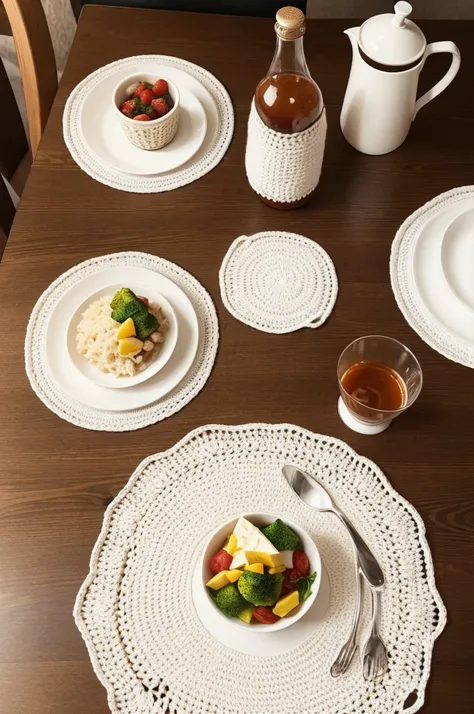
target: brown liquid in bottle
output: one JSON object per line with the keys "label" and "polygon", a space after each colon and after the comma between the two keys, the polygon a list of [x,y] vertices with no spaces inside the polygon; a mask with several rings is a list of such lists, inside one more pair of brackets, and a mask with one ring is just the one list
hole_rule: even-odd
{"label": "brown liquid in bottle", "polygon": [[[268,74],[258,85],[255,94],[255,106],[262,121],[272,130],[282,133],[296,133],[301,132],[313,125],[321,116],[323,109],[323,100],[318,86],[311,77],[305,60],[303,47],[304,17],[303,13],[295,8],[288,7],[278,11],[276,24],[277,42],[274,58]],[[280,209],[290,209],[299,207],[309,202],[315,191],[301,199],[290,203],[281,203],[269,200],[258,194],[262,201],[271,206]]]}

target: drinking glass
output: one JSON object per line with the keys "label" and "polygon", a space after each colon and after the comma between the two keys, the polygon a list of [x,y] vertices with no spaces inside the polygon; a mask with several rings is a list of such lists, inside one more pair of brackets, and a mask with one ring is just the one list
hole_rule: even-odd
{"label": "drinking glass", "polygon": [[[394,418],[403,412],[414,403],[421,390],[423,380],[421,366],[412,352],[404,345],[395,339],[379,335],[370,335],[356,339],[347,346],[340,356],[337,367],[337,372],[340,394],[338,405],[339,414],[343,422],[354,431],[365,434],[376,434],[385,430]],[[368,406],[347,392],[342,383],[343,376],[350,367],[361,362],[371,362],[386,366],[396,372],[403,381],[405,386],[405,398],[400,408],[393,410],[383,410]]]}

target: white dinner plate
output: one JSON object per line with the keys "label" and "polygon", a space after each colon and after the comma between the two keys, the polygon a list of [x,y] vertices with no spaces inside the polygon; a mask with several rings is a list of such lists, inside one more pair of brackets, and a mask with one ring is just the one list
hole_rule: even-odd
{"label": "white dinner plate", "polygon": [[[84,313],[91,303],[103,297],[111,297],[125,285],[119,283],[108,286],[104,286],[86,298],[75,311],[69,323],[66,337],[68,353],[75,367],[87,378],[96,384],[105,387],[118,389],[132,387],[149,379],[160,371],[170,359],[176,346],[178,335],[178,324],[174,310],[168,300],[156,290],[143,296],[160,306],[169,324],[162,347],[154,361],[142,371],[133,376],[124,376],[120,377],[102,372],[82,355],[77,352],[77,329]],[[133,284],[128,278],[125,287],[130,288],[135,294],[143,295],[141,283]],[[49,344],[49,348],[57,349],[57,342]],[[48,354],[48,358],[55,358]]]}
{"label": "white dinner plate", "polygon": [[[167,146],[155,151],[147,151],[134,146],[127,138],[114,111],[109,79],[105,79],[92,89],[83,103],[81,117],[81,127],[84,138],[93,152],[100,160],[121,171],[136,175],[154,175],[173,170],[182,165],[194,156],[204,141],[207,127],[207,118],[201,102],[189,88],[180,82],[180,113],[177,134]],[[170,75],[166,68],[163,68],[163,76]]]}
{"label": "white dinner plate", "polygon": [[[181,115],[177,135],[169,146],[154,152],[145,151],[133,146],[127,139],[109,104],[114,90],[121,79],[133,74],[133,67],[128,66],[100,80],[87,96],[82,105],[81,122],[81,131],[84,141],[96,158],[103,164],[134,175],[156,175],[171,171],[188,162],[196,161],[212,147],[219,125],[219,115],[214,99],[208,90],[196,79],[182,70],[151,61],[148,65],[138,65],[135,73],[149,73],[166,76],[178,86],[181,94],[184,98],[184,106],[194,110],[190,113],[185,109],[183,126],[181,135]],[[99,102],[103,112],[110,119],[97,121],[98,111],[95,102]],[[186,143],[191,131],[193,138],[192,144]],[[203,113],[198,117],[198,105]]]}
{"label": "white dinner plate", "polygon": [[195,610],[203,626],[218,642],[234,650],[250,656],[272,657],[284,654],[301,644],[310,637],[324,619],[330,600],[330,585],[327,570],[322,563],[322,571],[321,586],[312,606],[304,616],[286,629],[265,633],[257,632],[253,633],[247,629],[242,629],[233,625],[231,620],[227,621],[221,617],[216,616],[215,607],[210,601],[203,589],[201,575],[200,559],[194,571],[192,581],[192,597]]}
{"label": "white dinner plate", "polygon": [[[76,400],[92,408],[110,411],[126,411],[140,408],[161,399],[180,383],[193,364],[199,346],[199,324],[193,305],[187,296],[174,282],[157,272],[143,268],[122,266],[101,271],[88,276],[64,294],[53,310],[47,325],[44,343],[45,361],[51,376],[61,389]],[[88,297],[107,286],[119,284],[123,286],[132,285],[141,286],[139,293],[146,295],[158,292],[172,304],[178,322],[178,339],[172,355],[162,370],[148,380],[129,389],[109,389],[94,383],[81,373],[71,359],[65,339],[71,317]]]}
{"label": "white dinner plate", "polygon": [[418,235],[411,248],[412,253],[410,257],[412,268],[411,279],[419,298],[433,318],[441,324],[446,330],[472,347],[474,343],[474,314],[466,305],[459,301],[448,286],[444,275],[441,258],[441,247],[445,233],[450,223],[459,215],[468,209],[474,208],[474,201],[448,204],[445,210],[441,211],[425,224]]}
{"label": "white dinner plate", "polygon": [[443,272],[447,283],[453,293],[465,306],[474,312],[474,207],[457,216],[449,225],[443,237],[441,248],[441,259]]}

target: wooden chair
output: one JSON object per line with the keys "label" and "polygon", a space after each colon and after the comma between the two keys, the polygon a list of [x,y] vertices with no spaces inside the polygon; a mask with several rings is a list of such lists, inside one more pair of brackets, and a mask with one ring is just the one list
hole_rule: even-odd
{"label": "wooden chair", "polygon": [[[20,113],[7,75],[2,61],[0,59],[0,95],[2,99],[2,133],[0,145],[0,172],[10,183],[17,194],[21,195],[32,161],[36,154],[57,89],[57,71],[51,39],[41,0],[1,0],[0,9],[0,35],[12,35],[18,58],[25,99],[29,138],[29,145],[23,126]],[[3,180],[0,179],[0,258],[14,217],[15,208]]]}

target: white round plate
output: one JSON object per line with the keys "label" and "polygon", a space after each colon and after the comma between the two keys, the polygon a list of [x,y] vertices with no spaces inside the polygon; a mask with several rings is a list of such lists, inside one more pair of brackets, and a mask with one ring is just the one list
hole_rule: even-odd
{"label": "white round plate", "polygon": [[[182,70],[161,64],[137,65],[136,73],[150,73],[167,77],[179,86],[184,111],[180,119],[177,135],[169,146],[154,152],[145,151],[133,146],[126,137],[110,105],[112,94],[118,82],[123,78],[134,73],[133,67],[122,68],[110,76],[106,76],[92,89],[84,100],[81,111],[81,130],[82,138],[96,158],[103,164],[133,175],[157,175],[174,170],[192,159],[196,161],[210,149],[219,125],[219,115],[213,98],[209,91],[196,79]],[[97,105],[102,107],[103,119],[98,122]]]}
{"label": "white round plate", "polygon": [[[118,389],[132,387],[149,379],[160,371],[169,360],[176,346],[178,335],[178,325],[176,316],[170,303],[163,295],[155,291],[144,295],[141,284],[132,284],[129,280],[125,286],[131,289],[136,294],[142,295],[161,307],[169,323],[169,328],[166,333],[163,345],[157,357],[147,368],[133,376],[121,377],[101,372],[96,366],[91,364],[85,357],[77,352],[76,345],[77,328],[83,314],[91,303],[103,297],[111,297],[124,286],[121,282],[110,286],[104,286],[85,299],[73,314],[68,327],[66,339],[69,356],[76,368],[87,378],[96,384],[103,387]],[[46,346],[53,350],[57,350],[57,342]],[[55,359],[49,353],[47,359]]]}
{"label": "white round plate", "polygon": [[312,606],[304,616],[288,628],[268,633],[252,632],[248,629],[241,629],[228,622],[223,618],[216,616],[215,607],[210,601],[202,587],[201,561],[199,561],[193,573],[192,584],[192,598],[195,610],[203,626],[218,642],[236,651],[249,655],[265,657],[282,655],[301,644],[310,637],[323,620],[328,608],[330,599],[330,586],[328,573],[323,563],[320,589]]}
{"label": "white round plate", "polygon": [[459,215],[450,223],[443,237],[441,247],[441,257],[442,267],[446,281],[454,295],[471,310],[474,311],[474,208]]}
{"label": "white round plate", "polygon": [[[126,411],[140,408],[161,399],[179,384],[192,366],[199,344],[199,324],[193,305],[185,293],[168,278],[152,270],[135,267],[118,267],[104,270],[90,275],[66,292],[55,306],[47,325],[44,346],[46,362],[51,376],[61,389],[79,402],[96,409],[111,411]],[[178,322],[178,339],[173,354],[161,371],[148,380],[129,389],[110,389],[96,384],[86,377],[72,362],[65,339],[71,317],[88,297],[108,286],[116,284],[141,286],[140,294],[151,295],[158,292],[172,304]]]}
{"label": "white round plate", "polygon": [[474,209],[474,201],[448,204],[445,210],[439,212],[430,220],[425,223],[417,237],[412,243],[410,259],[412,270],[410,278],[421,302],[435,320],[446,330],[452,333],[457,339],[469,344],[471,348],[474,343],[474,313],[464,304],[458,300],[446,283],[441,260],[441,247],[444,235],[451,222],[459,215],[469,209]]}
{"label": "white round plate", "polygon": [[[201,102],[184,84],[179,86],[180,96],[180,114],[177,135],[168,145],[158,151],[146,151],[135,146],[128,140],[115,114],[107,78],[93,88],[83,103],[81,117],[81,127],[84,138],[95,155],[103,162],[121,171],[136,175],[154,175],[173,170],[182,165],[194,156],[203,143],[207,128],[207,118]],[[163,75],[170,74],[163,70]]]}

